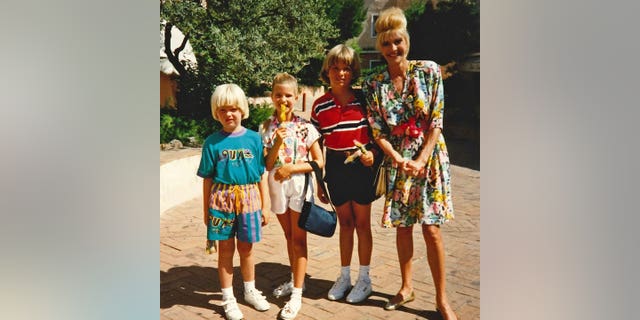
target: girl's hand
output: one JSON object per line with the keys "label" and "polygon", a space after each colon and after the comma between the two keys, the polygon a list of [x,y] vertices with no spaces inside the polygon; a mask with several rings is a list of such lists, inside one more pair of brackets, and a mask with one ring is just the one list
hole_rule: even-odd
{"label": "girl's hand", "polygon": [[284,140],[287,136],[287,129],[283,127],[279,127],[281,128],[277,128],[275,132],[276,133],[275,138],[274,144],[277,145],[278,145],[282,144]]}
{"label": "girl's hand", "polygon": [[367,151],[367,152],[361,155],[360,158],[360,162],[366,167],[370,167],[373,165],[374,161],[374,157],[373,152],[369,151]]}
{"label": "girl's hand", "polygon": [[281,182],[290,178],[291,174],[291,164],[285,164],[277,169],[274,175],[274,179],[277,181]]}

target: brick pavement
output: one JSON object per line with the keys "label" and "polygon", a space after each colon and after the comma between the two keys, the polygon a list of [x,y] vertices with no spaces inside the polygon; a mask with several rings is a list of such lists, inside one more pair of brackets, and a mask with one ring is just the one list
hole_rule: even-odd
{"label": "brick pavement", "polygon": [[[395,230],[378,227],[383,199],[375,201],[372,208],[373,256],[370,273],[373,285],[373,293],[369,299],[359,305],[350,305],[343,300],[338,302],[326,300],[326,294],[339,272],[338,230],[333,238],[324,238],[309,234],[309,260],[303,306],[297,319],[441,319],[434,306],[435,294],[426,259],[426,249],[418,227],[414,229],[414,285],[416,293],[416,300],[395,311],[385,311],[382,306],[398,291],[400,284],[400,275],[395,247]],[[161,215],[160,222],[160,320],[224,319],[224,311],[220,305],[221,293],[217,279],[216,256],[203,254],[206,230],[201,221],[201,197],[173,207]],[[480,172],[462,167],[452,166],[453,199],[456,219],[443,226],[442,230],[446,253],[447,275],[447,291],[452,305],[461,320],[480,319],[480,207],[479,194]],[[275,319],[288,298],[275,299],[270,294],[273,288],[290,277],[283,234],[276,217],[272,217],[270,224],[264,228],[264,240],[253,247],[256,264],[256,287],[264,292],[272,308],[265,312],[258,312],[243,302],[242,295],[242,282],[239,270],[239,256],[235,254],[234,265],[234,291],[246,319]],[[358,265],[357,250],[354,250],[352,261],[352,279],[356,279]]]}

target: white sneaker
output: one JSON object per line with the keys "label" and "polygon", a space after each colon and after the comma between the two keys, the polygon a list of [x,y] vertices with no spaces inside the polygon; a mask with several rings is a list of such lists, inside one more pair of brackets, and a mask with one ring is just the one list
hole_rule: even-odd
{"label": "white sneaker", "polygon": [[270,305],[266,299],[266,297],[262,295],[262,292],[256,289],[253,289],[249,291],[245,291],[244,296],[245,301],[253,306],[256,310],[261,311],[265,311],[269,309]]}
{"label": "white sneaker", "polygon": [[281,311],[279,315],[279,318],[285,320],[289,320],[294,319],[297,315],[301,308],[301,301],[297,301],[289,300],[291,301],[287,302]]}
{"label": "white sneaker", "polygon": [[372,292],[371,280],[368,278],[359,278],[356,282],[355,286],[350,292],[346,299],[347,302],[352,303],[358,303],[364,301]]}
{"label": "white sneaker", "polygon": [[[293,283],[294,282],[290,281],[282,284],[273,290],[273,296],[277,298],[278,298],[291,295],[293,287]],[[303,293],[306,289],[306,286],[304,282],[303,283],[303,288],[302,286]]]}
{"label": "white sneaker", "polygon": [[228,320],[241,320],[243,319],[243,315],[238,306],[237,302],[235,298],[231,298],[226,300],[225,299],[222,303],[223,308],[224,306],[225,315]]}
{"label": "white sneaker", "polygon": [[333,301],[341,299],[345,296],[346,292],[351,289],[352,286],[349,278],[346,278],[341,275],[340,275],[329,291],[328,294],[328,299]]}

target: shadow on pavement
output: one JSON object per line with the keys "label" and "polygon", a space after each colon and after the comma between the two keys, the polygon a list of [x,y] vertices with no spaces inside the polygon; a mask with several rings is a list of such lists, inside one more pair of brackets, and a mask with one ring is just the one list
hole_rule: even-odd
{"label": "shadow on pavement", "polygon": [[[160,271],[160,309],[166,309],[177,305],[192,306],[212,310],[220,314],[224,314],[224,309],[218,305],[222,297],[220,291],[220,283],[218,277],[218,269],[214,267],[192,266],[186,266],[174,267],[165,272]],[[288,298],[276,298],[272,296],[272,291],[279,285],[290,278],[290,270],[289,266],[278,263],[263,262],[255,265],[256,281],[256,288],[262,292],[270,303],[283,307]],[[305,279],[305,285],[307,289],[304,294],[305,298],[317,300],[326,298],[327,293],[333,283],[327,280],[314,278],[307,275]],[[243,282],[239,265],[233,268],[233,280],[234,294],[239,303],[243,303]]]}

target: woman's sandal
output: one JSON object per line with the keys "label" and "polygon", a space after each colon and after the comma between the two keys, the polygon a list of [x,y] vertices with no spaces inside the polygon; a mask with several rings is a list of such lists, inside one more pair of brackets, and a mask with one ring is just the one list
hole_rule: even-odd
{"label": "woman's sandal", "polygon": [[[441,309],[438,306],[436,301],[435,306],[435,308],[438,313],[440,313],[440,314],[444,320],[444,315]],[[454,313],[452,309],[452,313],[453,312],[457,320],[457,314],[455,314],[455,311]],[[449,307],[451,308],[450,305]]]}
{"label": "woman's sandal", "polygon": [[401,306],[405,304],[414,300],[415,299],[415,295],[413,289],[406,299],[399,293],[390,300],[387,303],[384,308],[385,310],[389,310],[389,311],[398,309]]}

